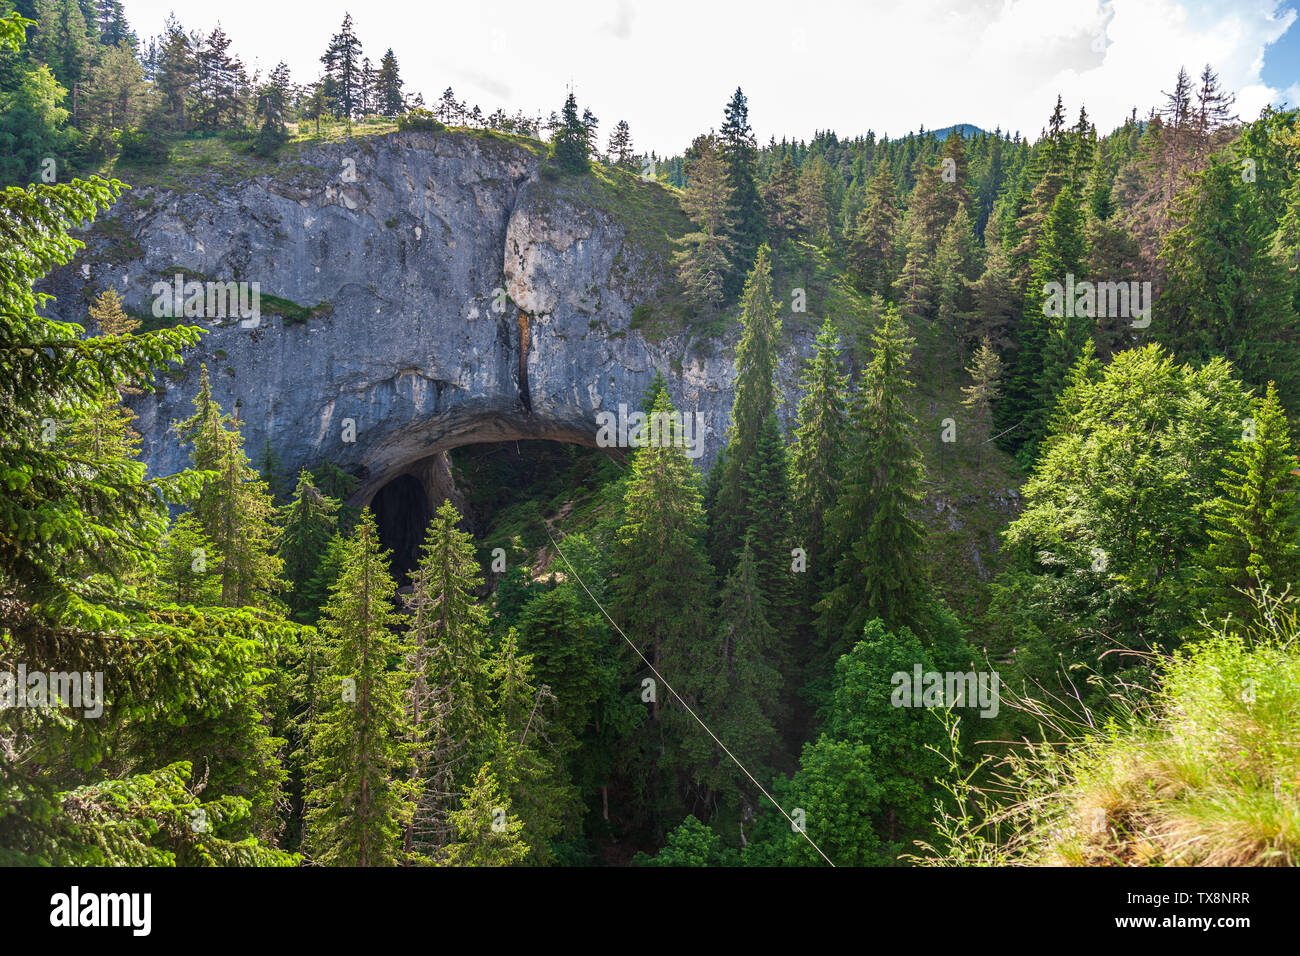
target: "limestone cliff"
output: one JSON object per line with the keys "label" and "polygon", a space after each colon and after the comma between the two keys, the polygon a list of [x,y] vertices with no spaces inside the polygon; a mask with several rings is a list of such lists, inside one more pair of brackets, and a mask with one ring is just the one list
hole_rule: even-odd
{"label": "limestone cliff", "polygon": [[[721,446],[732,400],[734,327],[716,338],[691,336],[684,327],[650,336],[641,327],[672,297],[671,239],[689,227],[671,190],[618,171],[577,178],[557,175],[535,142],[481,132],[398,132],[311,147],[233,175],[215,170],[132,189],[88,236],[88,249],[51,284],[60,318],[84,322],[84,304],[97,290],[113,285],[134,313],[152,317],[157,283],[183,280],[258,282],[262,317],[253,329],[233,318],[188,320],[210,330],[180,371],[160,378],[157,391],[136,401],[145,460],[155,473],[170,473],[187,465],[187,453],[168,426],[190,414],[200,363],[206,363],[222,407],[238,412],[251,456],[269,439],[289,472],[328,459],[362,476],[361,502],[398,474],[427,472],[431,456],[462,443],[533,437],[595,444],[597,410],[637,405],[657,368],[665,374],[678,409],[703,413],[706,431],[700,466],[708,468]],[[800,356],[810,349],[808,332],[793,331],[781,372],[787,399],[793,399]]]}

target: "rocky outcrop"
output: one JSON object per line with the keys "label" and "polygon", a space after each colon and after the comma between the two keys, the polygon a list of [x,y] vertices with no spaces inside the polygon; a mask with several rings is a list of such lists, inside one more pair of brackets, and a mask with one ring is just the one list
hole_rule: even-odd
{"label": "rocky outcrop", "polygon": [[[704,414],[703,468],[715,459],[729,420],[737,329],[711,340],[678,332],[652,341],[633,317],[653,315],[670,294],[669,239],[687,227],[673,195],[656,183],[560,178],[545,165],[537,143],[478,132],[404,132],[315,147],[237,177],[200,173],[182,187],[155,185],[132,190],[90,235],[86,251],[53,281],[60,318],[84,322],[84,301],[98,289],[114,285],[134,313],[152,315],[160,282],[257,282],[262,309],[259,324],[207,317],[188,320],[209,330],[181,371],[160,378],[157,390],[135,401],[145,460],[153,473],[173,473],[189,461],[170,424],[189,415],[202,362],[224,409],[238,413],[251,456],[268,440],[288,470],[330,460],[363,477],[360,502],[397,475],[428,472],[430,458],[461,443],[543,437],[595,445],[597,411],[625,403],[635,410],[656,369],[663,371],[679,410]],[[800,355],[810,350],[810,333],[797,332],[780,371],[787,397],[793,398]],[[644,209],[654,210],[660,242],[646,241]]]}

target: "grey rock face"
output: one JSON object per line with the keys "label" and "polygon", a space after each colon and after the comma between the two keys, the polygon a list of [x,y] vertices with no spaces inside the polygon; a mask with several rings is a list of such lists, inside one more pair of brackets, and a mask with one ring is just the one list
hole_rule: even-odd
{"label": "grey rock face", "polygon": [[[134,190],[113,209],[113,236],[129,235],[130,256],[112,255],[98,230],[78,264],[53,280],[60,318],[83,322],[82,295],[113,284],[133,311],[150,314],[158,297],[154,285],[182,272],[187,279],[256,282],[263,302],[259,326],[245,329],[237,318],[189,320],[210,330],[179,373],[159,378],[159,390],[135,401],[145,460],[153,474],[169,474],[188,466],[188,453],[170,426],[190,414],[203,362],[223,409],[237,411],[251,457],[269,440],[290,474],[328,459],[364,478],[356,500],[363,503],[394,476],[428,469],[428,459],[462,443],[539,437],[595,445],[598,410],[638,405],[657,368],[664,373],[679,411],[703,413],[706,432],[700,466],[707,469],[721,448],[732,404],[734,327],[720,339],[688,341],[682,334],[651,342],[632,326],[633,309],[663,292],[664,254],[639,247],[618,215],[568,198],[542,175],[540,158],[526,145],[470,134],[407,132],[314,148],[264,174],[220,189]],[[799,333],[781,363],[788,421],[801,356],[811,351],[811,335]],[[304,322],[291,323],[269,313],[268,296],[318,310]]]}

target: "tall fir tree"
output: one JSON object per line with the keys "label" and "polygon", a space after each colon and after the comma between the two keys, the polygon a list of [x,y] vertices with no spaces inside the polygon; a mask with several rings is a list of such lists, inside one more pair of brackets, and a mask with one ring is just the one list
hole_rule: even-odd
{"label": "tall fir tree", "polygon": [[418,807],[405,832],[407,849],[423,850],[438,859],[451,839],[450,815],[458,795],[470,784],[467,774],[490,756],[490,691],[487,661],[487,616],[474,596],[483,581],[470,536],[458,529],[460,515],[449,501],[444,501],[428,526],[417,566],[412,573],[413,592],[408,600],[411,685],[407,701],[413,744],[411,783],[418,794]]}
{"label": "tall fir tree", "polygon": [[899,226],[899,217],[895,184],[888,164],[881,163],[867,190],[867,199],[858,216],[850,243],[848,254],[848,268],[856,286],[866,294],[887,294],[897,271],[895,259],[895,241]]}
{"label": "tall fir tree", "polygon": [[749,121],[747,100],[739,86],[724,110],[724,119],[718,138],[730,189],[731,214],[728,221],[729,235],[733,249],[732,268],[727,277],[726,292],[730,297],[741,290],[746,274],[764,238],[764,218],[757,180],[757,147]]}
{"label": "tall fir tree", "polygon": [[308,769],[305,848],[313,860],[322,865],[356,866],[395,865],[406,860],[401,835],[413,812],[415,789],[407,778],[410,761],[410,727],[404,696],[409,677],[393,662],[400,662],[406,647],[395,635],[403,620],[394,608],[396,585],[388,571],[388,555],[381,550],[374,517],[366,510],[345,547],[343,569],[322,615],[319,629],[325,665],[319,679],[317,713],[310,740],[311,762]]}
{"label": "tall fir tree", "polygon": [[741,299],[741,321],[743,329],[735,358],[737,374],[731,417],[724,451],[713,467],[721,472],[714,483],[716,492],[709,502],[709,552],[714,565],[722,575],[730,572],[746,530],[745,469],[756,453],[763,422],[776,411],[778,397],[775,377],[781,343],[782,325],[772,293],[772,280],[769,248],[765,245],[760,247]]}
{"label": "tall fir tree", "polygon": [[[637,449],[623,502],[623,522],[617,533],[613,562],[616,579],[612,613],[649,662],[669,683],[686,691],[699,687],[700,650],[709,632],[713,574],[703,546],[704,522],[698,474],[683,448],[667,441]],[[680,744],[686,734],[700,732],[650,670],[640,666],[633,676],[644,695],[646,686],[655,688],[648,701],[651,718],[634,741],[643,761],[660,765],[659,773],[643,765],[636,773],[645,783],[641,799],[653,814],[663,808],[678,809],[676,785],[667,791],[661,784],[661,773],[667,773],[674,784],[684,784]],[[674,410],[666,394],[660,394],[652,411],[669,416]]]}
{"label": "tall fir tree", "polygon": [[1238,621],[1250,622],[1258,612],[1257,599],[1265,588],[1274,597],[1300,590],[1300,478],[1294,442],[1275,387],[1270,383],[1264,395],[1253,400],[1253,415],[1243,423],[1243,435],[1228,456],[1219,486],[1220,494],[1207,509],[1210,544],[1202,561],[1203,571],[1200,580],[1200,600],[1214,618],[1230,614]]}
{"label": "tall fir tree", "polygon": [[686,168],[690,183],[682,198],[682,206],[697,229],[677,240],[681,248],[674,256],[683,285],[698,305],[711,312],[719,311],[725,300],[725,284],[734,247],[729,231],[731,189],[727,181],[726,169],[716,139],[710,135],[695,139]]}
{"label": "tall fir tree", "polygon": [[589,130],[579,115],[575,95],[571,90],[566,99],[550,144],[550,154],[558,166],[567,173],[578,174],[586,172],[590,167]]}
{"label": "tall fir tree", "polygon": [[874,351],[854,397],[850,420],[850,438],[842,493],[827,522],[828,549],[835,566],[828,595],[818,606],[820,633],[835,657],[853,645],[868,621],[878,617],[889,627],[908,626],[923,633],[928,592],[922,549],[926,534],[915,513],[922,496],[924,470],[907,401],[912,384],[906,369],[913,344],[896,309],[890,306],[873,336]]}
{"label": "tall fir tree", "polygon": [[324,69],[322,86],[328,107],[336,118],[349,121],[360,113],[362,94],[361,86],[362,46],[356,35],[350,14],[346,13],[339,32],[332,37],[326,51],[321,58]]}
{"label": "tall fir tree", "polygon": [[270,607],[276,605],[275,593],[281,589],[282,560],[274,551],[279,532],[274,523],[276,508],[265,482],[254,472],[243,449],[243,439],[236,423],[223,413],[212,395],[206,367],[202,367],[199,392],[194,399],[195,414],[176,426],[183,438],[192,443],[194,466],[216,473],[200,492],[192,510],[203,531],[221,553],[222,604],[229,607],[246,606]]}
{"label": "tall fir tree", "polygon": [[819,585],[828,576],[825,545],[825,521],[838,500],[842,477],[847,431],[847,408],[848,375],[842,369],[840,358],[840,339],[828,318],[817,335],[814,354],[805,369],[801,387],[803,392],[798,405],[794,447],[791,459],[791,487],[795,518],[795,543],[804,550],[807,564],[804,579],[805,606],[810,607]]}
{"label": "tall fir tree", "polygon": [[294,619],[306,624],[314,624],[328,596],[328,582],[320,583],[317,573],[337,528],[339,503],[321,492],[312,482],[310,473],[304,468],[300,473],[291,501],[282,509],[282,529],[278,546],[278,553],[283,564],[284,576],[290,587],[287,603]]}

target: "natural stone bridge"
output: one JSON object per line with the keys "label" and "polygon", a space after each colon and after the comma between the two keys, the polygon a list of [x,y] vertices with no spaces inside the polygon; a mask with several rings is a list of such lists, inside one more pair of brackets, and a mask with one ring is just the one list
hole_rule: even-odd
{"label": "natural stone bridge", "polygon": [[[469,132],[405,132],[307,149],[296,157],[234,173],[201,173],[183,189],[149,186],[130,191],[90,236],[87,250],[52,282],[62,319],[86,321],[77,310],[97,290],[113,284],[134,313],[152,315],[155,284],[181,272],[188,278],[259,283],[261,323],[191,320],[210,329],[180,374],[160,377],[158,391],[134,401],[145,459],[153,473],[169,474],[188,465],[188,453],[168,426],[191,414],[200,363],[205,363],[221,406],[240,417],[250,458],[269,440],[288,472],[329,460],[363,478],[354,503],[369,503],[380,488],[399,476],[412,475],[435,501],[447,487],[446,450],[465,443],[540,438],[595,445],[598,410],[638,405],[656,369],[663,371],[678,409],[704,415],[702,468],[714,460],[726,430],[732,398],[734,328],[721,339],[690,340],[680,332],[653,342],[634,327],[633,312],[652,314],[671,283],[670,238],[688,226],[668,189],[630,179],[615,189],[590,177],[558,177],[543,168],[540,144]],[[809,351],[811,334],[798,332],[781,365],[786,395],[792,397],[800,354]],[[646,217],[619,208],[620,195],[654,211],[660,233],[647,232]]]}

